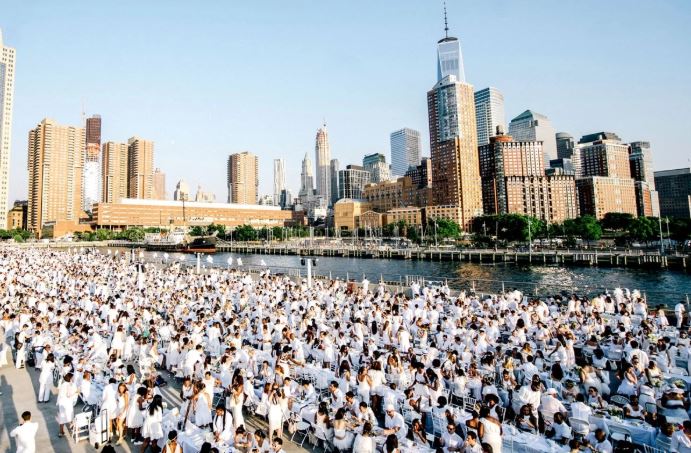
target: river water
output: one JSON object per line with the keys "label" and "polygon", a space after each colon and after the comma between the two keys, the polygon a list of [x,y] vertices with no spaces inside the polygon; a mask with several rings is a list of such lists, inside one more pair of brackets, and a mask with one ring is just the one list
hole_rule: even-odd
{"label": "river water", "polygon": [[[574,292],[591,294],[620,287],[638,290],[646,295],[649,305],[661,304],[671,306],[691,295],[691,276],[681,271],[653,269],[580,267],[503,264],[485,264],[449,262],[328,257],[319,257],[317,265],[313,270],[314,274],[330,275],[334,278],[351,278],[360,281],[365,276],[372,282],[377,282],[382,278],[386,281],[406,283],[406,276],[424,276],[426,280],[447,280],[451,287],[462,288],[474,287],[479,292],[496,292],[504,288],[518,288],[531,294],[543,295]],[[233,258],[233,267],[237,267],[237,257],[242,259],[242,267],[267,265],[277,272],[306,275],[306,267],[300,264],[300,257],[289,255],[265,255],[230,253],[219,253],[212,256],[214,266],[227,266],[228,258]],[[193,264],[196,259],[193,255],[173,254],[172,259],[184,259],[188,264]],[[203,257],[202,264],[206,266],[212,265]]]}

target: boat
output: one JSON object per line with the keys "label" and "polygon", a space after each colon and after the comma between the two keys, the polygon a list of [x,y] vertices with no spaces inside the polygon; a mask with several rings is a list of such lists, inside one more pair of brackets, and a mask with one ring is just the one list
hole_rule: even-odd
{"label": "boat", "polygon": [[176,229],[169,232],[155,233],[149,233],[145,236],[144,243],[144,248],[149,251],[163,251],[175,253],[205,253],[210,254],[216,252],[216,247],[217,239],[215,235],[196,237],[190,237],[183,229]]}

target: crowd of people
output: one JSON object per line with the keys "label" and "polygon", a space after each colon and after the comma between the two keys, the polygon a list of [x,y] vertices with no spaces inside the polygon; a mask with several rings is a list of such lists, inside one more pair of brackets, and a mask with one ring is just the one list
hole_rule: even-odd
{"label": "crowd of people", "polygon": [[[688,357],[691,352],[685,302],[676,303],[671,326],[663,305],[652,306],[636,291],[613,289],[610,293],[530,298],[516,290],[485,296],[442,286],[429,287],[415,283],[401,292],[366,281],[356,287],[337,280],[304,281],[265,271],[256,275],[230,268],[191,269],[173,261],[140,266],[133,254],[102,250],[65,250],[0,248],[0,328],[13,354],[13,365],[37,370],[39,404],[57,404],[58,436],[64,436],[74,423],[76,412],[91,411],[93,420],[104,420],[111,447],[124,442],[155,452],[228,451],[263,453],[283,451],[285,441],[359,453],[544,451],[563,452],[587,451],[609,453],[616,449],[659,448],[663,451],[691,452]],[[23,439],[40,429],[25,412],[22,425],[11,434]]]}

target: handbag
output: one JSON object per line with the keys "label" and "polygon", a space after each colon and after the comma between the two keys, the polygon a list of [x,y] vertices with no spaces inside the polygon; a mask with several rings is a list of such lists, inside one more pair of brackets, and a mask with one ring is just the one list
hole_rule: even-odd
{"label": "handbag", "polygon": [[256,414],[262,416],[266,416],[268,412],[267,404],[264,402],[260,402],[257,406],[256,410],[255,411]]}

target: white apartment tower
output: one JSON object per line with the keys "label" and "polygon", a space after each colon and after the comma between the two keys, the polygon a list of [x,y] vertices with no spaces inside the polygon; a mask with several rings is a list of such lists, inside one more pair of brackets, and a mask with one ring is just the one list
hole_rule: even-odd
{"label": "white apartment tower", "polygon": [[8,203],[9,191],[9,174],[11,143],[11,133],[14,92],[15,62],[15,49],[4,46],[2,36],[2,31],[0,28],[0,228],[5,228],[7,224]]}
{"label": "white apartment tower", "polygon": [[543,142],[543,146],[545,163],[545,168],[549,167],[550,160],[557,159],[557,153],[556,136],[555,131],[548,117],[530,110],[527,110],[511,120],[509,127],[509,133],[515,141],[539,141]]}
{"label": "white apartment tower", "polygon": [[330,166],[331,156],[326,125],[325,123],[317,132],[315,142],[316,166],[316,186],[317,196],[322,198],[328,202],[331,198],[330,191],[331,191],[330,170]]}
{"label": "white apartment tower", "polygon": [[280,203],[280,199],[281,193],[286,187],[285,176],[285,163],[284,159],[274,159],[274,169],[273,192],[273,205],[277,207]]}
{"label": "white apartment tower", "polygon": [[475,92],[475,105],[477,126],[478,146],[486,145],[490,143],[489,138],[497,134],[497,127],[501,125],[502,131],[506,131],[506,127],[504,105],[504,96],[499,90],[493,87],[489,87],[482,90]]}

